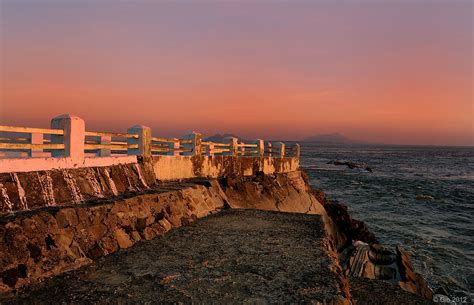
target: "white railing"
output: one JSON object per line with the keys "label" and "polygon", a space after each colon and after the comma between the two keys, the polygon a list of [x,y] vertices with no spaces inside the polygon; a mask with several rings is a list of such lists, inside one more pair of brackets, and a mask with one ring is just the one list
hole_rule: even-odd
{"label": "white railing", "polygon": [[195,155],[212,156],[219,155],[239,157],[255,156],[281,158],[290,157],[299,158],[300,154],[299,144],[286,145],[281,142],[272,143],[259,139],[248,143],[244,143],[233,137],[225,138],[221,143],[208,141],[203,141],[200,133],[193,132],[180,139],[176,138],[166,139],[152,136],[152,130],[148,127],[139,125],[129,128],[126,133],[96,132],[86,131],[84,120],[71,115],[63,115],[52,119],[51,124],[51,129],[8,126],[0,126],[0,154],[0,159],[13,156],[30,158],[39,157],[62,157],[69,158],[74,162],[79,162],[86,157],[107,157],[118,156],[155,155],[186,156]]}

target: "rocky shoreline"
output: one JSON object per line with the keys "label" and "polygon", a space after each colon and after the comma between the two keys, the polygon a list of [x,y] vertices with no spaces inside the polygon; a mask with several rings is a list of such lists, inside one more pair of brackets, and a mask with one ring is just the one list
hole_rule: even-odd
{"label": "rocky shoreline", "polygon": [[314,195],[323,206],[330,217],[334,222],[345,237],[346,242],[342,245],[338,244],[338,250],[340,257],[341,265],[348,276],[370,279],[384,280],[396,284],[402,289],[419,295],[429,300],[433,299],[433,292],[428,285],[427,281],[420,274],[415,272],[411,263],[409,253],[404,249],[402,245],[397,245],[395,249],[391,249],[379,243],[376,237],[368,228],[364,222],[353,219],[349,214],[347,206],[339,202],[335,201],[327,200],[324,192],[320,191],[313,191]]}
{"label": "rocky shoreline", "polygon": [[[311,190],[306,175],[302,171],[285,174],[259,175],[251,177],[229,177],[221,179],[206,179],[157,185],[146,193],[106,202],[92,202],[81,205],[50,209],[44,209],[2,218],[0,222],[1,241],[0,270],[1,284],[0,302],[15,302],[35,297],[36,291],[44,291],[45,302],[58,288],[54,279],[66,272],[74,277],[90,266],[95,266],[106,256],[112,266],[115,255],[127,255],[129,249],[156,239],[158,243],[165,236],[195,223],[198,219],[230,209],[243,209],[275,211],[296,219],[303,214],[319,215],[319,221],[324,230],[315,245],[314,251],[323,251],[329,258],[323,265],[334,278],[337,292],[314,297],[314,301],[326,304],[364,304],[368,301],[377,304],[430,304],[433,296],[423,277],[413,271],[408,254],[402,247],[390,249],[380,244],[364,223],[351,218],[345,205],[327,200],[323,192]],[[374,301],[372,293],[363,289],[370,286],[381,291],[393,291],[389,294],[374,296],[382,301]],[[256,247],[251,252],[260,251],[259,244],[250,240],[250,247]],[[240,219],[235,228],[248,226],[245,219]],[[81,299],[81,291],[74,290],[70,297]],[[310,289],[321,289],[325,284],[321,282]],[[391,289],[379,288],[390,284]]]}

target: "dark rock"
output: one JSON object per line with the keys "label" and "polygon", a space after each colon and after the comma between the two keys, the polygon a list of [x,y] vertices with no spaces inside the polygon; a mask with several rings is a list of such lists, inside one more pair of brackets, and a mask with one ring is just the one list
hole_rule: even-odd
{"label": "dark rock", "polygon": [[416,195],[416,200],[423,201],[427,201],[434,200],[434,197],[427,195],[418,195],[417,197]]}
{"label": "dark rock", "polygon": [[28,243],[27,247],[30,253],[30,257],[33,258],[34,262],[39,262],[42,253],[41,252],[41,248],[36,245],[29,243]]}
{"label": "dark rock", "polygon": [[396,276],[396,269],[386,266],[375,265],[374,269],[375,277],[376,279],[387,280],[394,279]]}
{"label": "dark rock", "polygon": [[396,248],[397,254],[397,263],[400,275],[402,280],[399,282],[399,286],[403,289],[410,292],[420,295],[428,299],[433,299],[433,293],[425,279],[419,274],[415,272],[409,258],[409,254],[402,246],[398,245]]}
{"label": "dark rock", "polygon": [[106,253],[102,247],[100,247],[100,245],[96,243],[92,248],[88,251],[87,256],[92,259],[98,259],[98,258],[103,256],[107,254]]}
{"label": "dark rock", "polygon": [[389,265],[395,262],[395,253],[392,252],[388,247],[378,244],[371,244],[370,246],[370,250],[368,254],[369,258],[374,264],[381,265]]}
{"label": "dark rock", "polygon": [[332,201],[326,203],[324,207],[328,215],[335,223],[340,230],[346,235],[348,239],[347,243],[358,240],[367,243],[378,243],[376,238],[374,234],[370,232],[367,226],[364,222],[353,219],[349,214],[347,206],[341,203]]}
{"label": "dark rock", "polygon": [[136,225],[135,223],[135,228],[140,231],[143,231],[146,227],[147,226],[146,223],[146,218],[137,218]]}
{"label": "dark rock", "polygon": [[311,193],[323,206],[327,203],[326,193],[320,190],[313,190],[312,188]]}
{"label": "dark rock", "polygon": [[326,163],[328,164],[332,164],[338,166],[346,166],[350,169],[361,169],[365,170],[369,172],[373,172],[372,168],[367,165],[368,164],[362,163],[358,163],[351,161],[344,161],[336,160],[332,160]]}
{"label": "dark rock", "polygon": [[373,243],[371,244],[370,245],[370,249],[374,252],[380,254],[391,255],[395,255],[395,253],[388,247],[384,245],[380,244]]}
{"label": "dark rock", "polygon": [[418,305],[434,305],[434,302],[403,290],[396,286],[388,282],[380,280],[372,280],[364,278],[349,277],[351,295],[353,299],[353,303],[359,305],[371,304],[376,305],[399,305],[403,304]]}
{"label": "dark rock", "polygon": [[2,279],[3,283],[11,287],[14,287],[17,282],[19,278],[25,278],[27,275],[27,267],[23,264],[19,264],[17,267],[3,271],[0,275]]}
{"label": "dark rock", "polygon": [[445,295],[445,296],[449,295],[449,293],[447,289],[445,288],[447,287],[441,286],[439,287],[435,290],[434,294]]}

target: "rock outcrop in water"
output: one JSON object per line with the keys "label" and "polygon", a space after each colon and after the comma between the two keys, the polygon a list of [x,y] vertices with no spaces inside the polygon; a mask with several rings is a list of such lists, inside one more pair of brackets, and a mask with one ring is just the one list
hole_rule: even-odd
{"label": "rock outcrop in water", "polygon": [[[0,290],[7,292],[17,288],[24,292],[25,287],[37,287],[37,283],[71,270],[94,263],[99,258],[116,252],[122,249],[135,248],[135,244],[162,236],[171,229],[190,225],[198,219],[225,209],[255,209],[285,212],[279,219],[284,222],[287,217],[297,220],[300,213],[317,215],[313,221],[318,222],[323,231],[312,244],[315,249],[308,249],[309,253],[325,253],[320,262],[322,268],[334,279],[335,291],[327,294],[311,293],[323,289],[323,283],[313,282],[311,287],[299,287],[301,293],[311,296],[312,300],[326,304],[349,304],[358,301],[351,294],[364,295],[361,291],[351,287],[351,278],[368,278],[374,281],[387,280],[407,291],[429,298],[429,290],[420,276],[414,273],[406,253],[401,248],[394,252],[378,244],[377,240],[364,223],[351,218],[346,207],[341,203],[327,201],[323,192],[311,191],[305,173],[293,172],[288,174],[260,175],[249,177],[229,177],[222,179],[198,180],[161,184],[151,187],[144,193],[108,201],[94,201],[71,207],[54,207],[2,217],[0,223],[0,279]],[[45,300],[52,296],[48,289],[59,289],[52,279],[43,286]],[[250,242],[246,246],[249,253],[262,251],[258,244]],[[79,300],[82,298],[79,291],[96,288],[92,287],[77,290],[72,284],[72,295]],[[269,229],[267,242],[280,238]],[[272,251],[289,251],[283,246],[287,242],[274,247]],[[21,293],[17,296],[6,294],[4,300],[13,300],[25,294]],[[173,285],[173,279],[169,278],[160,285]],[[155,280],[152,276],[140,280],[146,282]],[[244,222],[233,224],[240,227],[250,225]],[[249,265],[249,272],[254,272],[256,266]],[[180,261],[179,257],[166,257],[172,260]],[[293,228],[305,234],[305,229]],[[127,250],[122,250],[120,255],[127,255]],[[276,259],[273,264],[282,263]],[[413,295],[413,300],[421,301]],[[33,291],[31,297],[36,297]]]}
{"label": "rock outcrop in water", "polygon": [[372,168],[367,165],[368,164],[363,163],[359,163],[351,161],[344,161],[336,160],[332,160],[326,163],[328,164],[332,164],[338,166],[346,166],[350,169],[361,169],[365,170],[369,172],[373,172]]}
{"label": "rock outcrop in water", "polygon": [[380,244],[374,234],[370,232],[367,226],[364,222],[353,219],[348,212],[347,206],[341,203],[327,200],[323,192],[314,192],[322,203],[329,216],[336,225],[338,229],[346,238],[344,244],[339,244],[340,262],[343,269],[348,277],[355,277],[388,281],[407,291],[420,295],[428,299],[433,299],[433,294],[426,281],[420,274],[415,273],[409,259],[409,253],[400,246],[396,247],[396,252],[388,247]]}
{"label": "rock outcrop in water", "polygon": [[[323,206],[328,214],[336,225],[341,233],[345,235],[346,239],[346,244],[355,241],[361,241],[367,243],[376,243],[378,242],[374,234],[370,232],[367,226],[364,222],[353,219],[349,214],[347,206],[338,202],[330,201],[325,203]],[[338,249],[347,245],[339,245]]]}

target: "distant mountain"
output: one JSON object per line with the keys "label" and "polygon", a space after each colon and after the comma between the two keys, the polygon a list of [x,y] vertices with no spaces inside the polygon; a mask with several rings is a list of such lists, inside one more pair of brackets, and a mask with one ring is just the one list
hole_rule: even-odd
{"label": "distant mountain", "polygon": [[229,137],[234,137],[239,139],[240,141],[245,142],[245,139],[244,139],[234,134],[227,133],[223,134],[217,134],[204,138],[204,141],[208,141],[215,142],[220,143],[218,142],[223,142],[224,138]]}
{"label": "distant mountain", "polygon": [[360,141],[354,140],[347,137],[338,133],[334,133],[332,134],[328,134],[316,135],[308,137],[303,140],[305,142],[325,143],[336,144],[348,144],[361,143]]}

